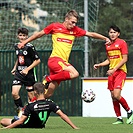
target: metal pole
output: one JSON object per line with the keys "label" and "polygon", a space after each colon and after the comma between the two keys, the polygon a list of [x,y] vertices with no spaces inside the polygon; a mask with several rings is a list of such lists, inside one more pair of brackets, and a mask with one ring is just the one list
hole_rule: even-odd
{"label": "metal pole", "polygon": [[[133,2],[131,2],[131,13],[132,25],[132,31],[133,29]],[[133,36],[132,38],[132,44],[133,42]]]}
{"label": "metal pole", "polygon": [[[85,70],[84,77],[88,77],[89,75],[88,68],[89,70],[89,64],[88,59],[89,61],[88,56],[88,37],[84,37],[84,62]],[[84,28],[87,32],[88,30],[88,0],[84,0]]]}

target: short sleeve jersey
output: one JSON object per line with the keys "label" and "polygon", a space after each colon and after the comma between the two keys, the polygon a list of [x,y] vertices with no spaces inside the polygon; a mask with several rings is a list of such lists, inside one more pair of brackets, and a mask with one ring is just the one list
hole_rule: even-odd
{"label": "short sleeve jersey", "polygon": [[22,127],[27,128],[41,128],[45,127],[45,124],[51,112],[54,112],[55,113],[60,109],[59,106],[56,105],[52,100],[48,99],[44,100],[39,100],[35,102],[31,103],[28,104],[25,109],[23,115],[27,116],[27,120],[24,123]]}
{"label": "short sleeve jersey", "polygon": [[[18,61],[17,71],[21,71],[25,68],[31,65],[35,60],[39,59],[38,53],[37,52],[35,48],[32,44],[28,43],[27,43],[24,48],[20,49],[16,46],[19,44],[15,44],[14,48],[15,47],[16,54]],[[31,69],[30,71],[32,71]]]}
{"label": "short sleeve jersey", "polygon": [[[106,45],[106,49],[107,55],[110,61],[110,65],[109,68],[112,69],[116,67],[118,63],[122,60],[122,55],[127,55],[128,53],[128,49],[127,44],[124,40],[117,38],[119,39],[114,40],[116,41],[114,42],[110,45]],[[120,69],[127,73],[127,71],[126,64],[124,64]]]}
{"label": "short sleeve jersey", "polygon": [[52,52],[50,57],[59,57],[63,59],[64,61],[68,62],[68,61],[70,54],[73,44],[75,37],[80,37],[85,35],[86,33],[86,31],[82,29],[77,26],[76,26],[72,29],[70,30],[66,29],[62,23],[53,23],[49,25],[45,28],[44,29],[45,34],[52,34],[53,48]]}

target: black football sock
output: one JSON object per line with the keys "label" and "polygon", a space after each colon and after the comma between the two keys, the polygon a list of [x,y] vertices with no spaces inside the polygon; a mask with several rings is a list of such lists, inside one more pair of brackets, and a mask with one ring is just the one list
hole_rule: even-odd
{"label": "black football sock", "polygon": [[14,102],[18,109],[18,107],[23,107],[22,101],[20,97],[19,99],[15,100],[14,101]]}

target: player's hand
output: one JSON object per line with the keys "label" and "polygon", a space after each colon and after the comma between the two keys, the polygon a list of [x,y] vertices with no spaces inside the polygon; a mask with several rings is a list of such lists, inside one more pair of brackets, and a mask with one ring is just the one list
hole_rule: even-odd
{"label": "player's hand", "polygon": [[0,127],[0,130],[7,129],[6,127],[2,127],[1,129]]}
{"label": "player's hand", "polygon": [[22,43],[20,43],[16,46],[20,49],[24,47],[24,44]]}
{"label": "player's hand", "polygon": [[23,69],[20,73],[24,75],[25,77],[28,73],[28,69]]}
{"label": "player's hand", "polygon": [[98,64],[94,64],[93,68],[95,69],[95,70],[99,68],[101,66]]}
{"label": "player's hand", "polygon": [[11,71],[12,75],[15,75],[15,71],[17,70],[14,69]]}
{"label": "player's hand", "polygon": [[75,129],[81,129],[77,127],[74,127],[76,128],[72,128]]}
{"label": "player's hand", "polygon": [[111,45],[111,40],[108,38],[106,38],[105,42],[106,40],[105,45]]}
{"label": "player's hand", "polygon": [[108,70],[106,74],[109,76],[111,76],[115,71],[115,69],[111,69],[109,70]]}

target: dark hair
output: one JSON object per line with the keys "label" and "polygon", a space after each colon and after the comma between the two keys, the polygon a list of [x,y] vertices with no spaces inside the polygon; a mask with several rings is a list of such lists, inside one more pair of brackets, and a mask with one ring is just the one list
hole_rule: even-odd
{"label": "dark hair", "polygon": [[45,85],[40,82],[36,83],[33,85],[34,92],[35,90],[37,94],[44,94],[45,90]]}
{"label": "dark hair", "polygon": [[18,34],[22,33],[23,34],[28,35],[28,29],[24,28],[18,28]]}
{"label": "dark hair", "polygon": [[108,31],[109,33],[110,29],[114,29],[113,30],[120,33],[120,30],[118,26],[114,25],[113,25],[111,26],[110,26]]}
{"label": "dark hair", "polygon": [[66,18],[74,17],[78,19],[78,14],[75,10],[71,10],[65,15],[65,19]]}

